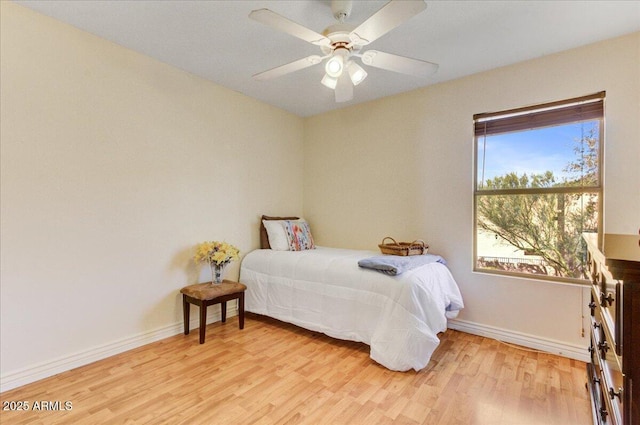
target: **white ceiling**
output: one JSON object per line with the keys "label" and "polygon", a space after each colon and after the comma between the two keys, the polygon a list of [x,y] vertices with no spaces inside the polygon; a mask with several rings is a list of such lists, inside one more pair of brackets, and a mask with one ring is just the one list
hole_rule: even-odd
{"label": "white ceiling", "polygon": [[[335,103],[333,91],[319,84],[324,72],[321,64],[269,81],[254,81],[251,75],[320,52],[318,47],[249,19],[248,15],[253,9],[267,8],[317,32],[334,23],[330,0],[285,1],[245,0],[203,1],[106,0],[60,1],[16,1],[16,2],[126,47],[303,117],[399,93],[580,46],[640,30],[640,1],[429,1],[425,11],[372,43],[367,48],[438,63],[439,71],[427,80],[368,67],[369,77],[354,89],[354,99],[345,103]],[[387,0],[354,0],[352,13],[347,22],[357,25],[381,8]]]}

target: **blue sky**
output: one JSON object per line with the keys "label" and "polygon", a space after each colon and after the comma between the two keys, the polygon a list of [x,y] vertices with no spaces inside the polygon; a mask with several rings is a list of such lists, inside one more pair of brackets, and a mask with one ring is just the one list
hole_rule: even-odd
{"label": "blue sky", "polygon": [[[597,121],[581,123],[575,123],[527,131],[490,136],[486,138],[486,151],[484,167],[484,180],[503,175],[510,172],[516,172],[520,175],[553,171],[557,181],[561,181],[563,176],[571,177],[562,170],[569,162],[577,160],[574,150],[583,134],[587,134],[590,129],[597,125]],[[482,178],[484,138],[478,138],[478,183]]]}

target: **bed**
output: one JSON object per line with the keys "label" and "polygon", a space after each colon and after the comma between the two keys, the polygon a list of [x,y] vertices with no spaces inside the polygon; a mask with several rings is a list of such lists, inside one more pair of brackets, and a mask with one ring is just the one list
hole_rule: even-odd
{"label": "bed", "polygon": [[358,262],[380,256],[379,252],[315,246],[309,231],[310,244],[298,250],[272,249],[264,224],[271,220],[281,223],[299,221],[296,217],[263,217],[261,228],[261,248],[246,254],[241,263],[240,280],[246,285],[245,310],[257,314],[264,315],[339,339],[362,342],[370,346],[370,358],[389,369],[398,371],[421,370],[426,366],[439,343],[437,333],[447,330],[447,319],[455,317],[464,305],[456,282],[440,257],[434,255],[430,261],[426,256],[420,259],[424,264],[414,267],[394,276],[372,269],[360,267]]}

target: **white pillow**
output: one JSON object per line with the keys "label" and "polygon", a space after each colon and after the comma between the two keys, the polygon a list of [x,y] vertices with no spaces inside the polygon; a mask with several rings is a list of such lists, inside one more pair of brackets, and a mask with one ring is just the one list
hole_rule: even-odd
{"label": "white pillow", "polygon": [[269,241],[270,248],[273,250],[282,251],[289,251],[289,245],[288,238],[285,231],[283,224],[282,224],[284,220],[262,220],[264,226],[266,230]]}

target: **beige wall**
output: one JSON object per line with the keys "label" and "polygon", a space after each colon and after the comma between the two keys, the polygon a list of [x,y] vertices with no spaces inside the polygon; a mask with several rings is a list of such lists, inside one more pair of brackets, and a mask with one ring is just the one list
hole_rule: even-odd
{"label": "beige wall", "polygon": [[315,238],[320,245],[375,249],[382,238],[389,235],[403,240],[426,239],[434,252],[444,255],[461,288],[466,304],[457,326],[493,335],[506,333],[522,343],[536,339],[543,347],[546,343],[572,346],[586,358],[587,339],[582,337],[587,292],[580,287],[472,273],[472,203],[473,159],[472,115],[476,113],[501,110],[578,96],[606,90],[605,229],[613,233],[636,233],[640,223],[640,32],[628,36],[502,68],[407,93],[309,118],[305,122],[305,163],[304,210],[313,227]]}
{"label": "beige wall", "polygon": [[[211,278],[209,271],[194,266],[189,252],[197,242],[214,239],[227,240],[245,252],[258,247],[259,214],[302,213],[303,120],[297,117],[105,41],[11,3],[1,1],[1,235],[1,371],[3,378],[27,368],[47,368],[50,361],[120,344],[126,348],[129,339],[168,328],[175,331],[182,323],[179,287]],[[227,277],[237,277],[239,263],[233,263]]]}

